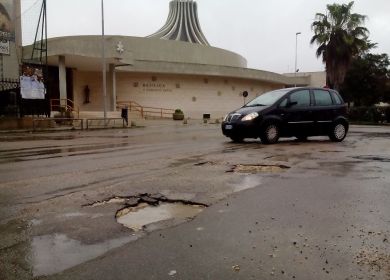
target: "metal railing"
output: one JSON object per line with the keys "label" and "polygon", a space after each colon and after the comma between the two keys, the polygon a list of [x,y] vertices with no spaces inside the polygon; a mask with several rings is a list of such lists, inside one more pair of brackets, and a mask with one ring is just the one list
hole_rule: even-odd
{"label": "metal railing", "polygon": [[125,120],[122,118],[105,118],[107,119],[101,118],[96,118],[92,119],[86,119],[86,129],[109,128],[116,128],[121,127],[125,127],[128,125],[125,125]]}
{"label": "metal railing", "polygon": [[50,105],[51,111],[61,111],[63,107],[66,111],[73,111],[77,113],[77,118],[79,118],[79,116],[80,110],[78,105],[73,101],[69,99],[51,99],[50,101]]}
{"label": "metal railing", "polygon": [[57,128],[63,126],[69,126],[71,130],[72,129],[76,129],[78,128],[82,130],[84,129],[84,124],[83,119],[67,118],[37,118],[33,119],[33,130],[41,129],[52,128]]}
{"label": "metal railing", "polygon": [[6,79],[0,79],[0,91],[5,91],[9,90],[18,89],[20,87],[20,83],[18,79],[10,79],[4,78]]}
{"label": "metal railing", "polygon": [[172,117],[172,114],[176,111],[173,109],[165,108],[153,107],[143,106],[133,101],[118,101],[117,103],[117,107],[121,109],[127,107],[130,111],[134,111],[139,112],[142,118],[149,116],[153,117],[170,118]]}
{"label": "metal railing", "polygon": [[[49,129],[69,127],[69,129],[79,129],[84,130],[84,119],[74,118],[34,118],[33,121],[33,130],[35,131],[39,129]],[[113,128],[123,128],[128,127],[123,118],[96,118],[92,119],[85,119],[86,125],[85,129]]]}

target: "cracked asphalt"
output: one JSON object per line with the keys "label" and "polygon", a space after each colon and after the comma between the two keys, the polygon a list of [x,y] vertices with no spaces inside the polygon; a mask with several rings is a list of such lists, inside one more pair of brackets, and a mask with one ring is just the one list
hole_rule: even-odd
{"label": "cracked asphalt", "polygon": [[[264,145],[254,139],[237,145],[223,137],[218,124],[179,123],[150,121],[147,127],[134,129],[29,133],[0,133],[0,279],[309,279],[390,279],[390,126],[352,126],[344,143],[334,143],[323,137],[315,137],[304,143],[293,139],[284,139],[275,145]],[[115,216],[118,210],[138,204],[140,196],[149,205],[158,204],[160,200],[207,205],[196,218],[184,218],[178,213],[173,218],[145,226],[143,230],[136,232],[118,223]]]}

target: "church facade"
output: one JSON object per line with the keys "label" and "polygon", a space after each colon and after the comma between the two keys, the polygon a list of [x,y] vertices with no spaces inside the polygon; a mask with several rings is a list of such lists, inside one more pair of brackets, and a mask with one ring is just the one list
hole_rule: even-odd
{"label": "church facade", "polygon": [[[145,38],[125,36],[105,36],[105,53],[107,69],[107,86],[106,107],[112,111],[118,110],[118,104],[132,101],[144,106],[174,109],[178,108],[184,111],[185,115],[192,118],[201,118],[205,113],[210,114],[212,118],[220,118],[227,112],[241,106],[245,101],[242,94],[246,90],[249,94],[246,101],[269,90],[295,85],[312,85],[311,75],[288,76],[262,70],[248,69],[246,59],[240,55],[226,50],[210,46],[199,24],[195,1],[173,0],[170,4],[170,11],[165,25],[155,33]],[[59,81],[55,97],[71,99],[79,106],[81,111],[103,111],[103,105],[101,36],[72,36],[48,39],[48,64],[58,68]],[[24,53],[30,54],[32,45],[24,48]]]}

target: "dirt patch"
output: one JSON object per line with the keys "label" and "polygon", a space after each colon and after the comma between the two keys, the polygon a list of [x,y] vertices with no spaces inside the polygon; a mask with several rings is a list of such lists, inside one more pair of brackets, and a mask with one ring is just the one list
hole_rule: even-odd
{"label": "dirt patch", "polygon": [[367,266],[372,270],[378,272],[384,272],[388,280],[389,278],[390,280],[390,255],[384,254],[385,253],[380,253],[377,251],[362,250],[358,255],[356,259],[357,264],[361,266]]}

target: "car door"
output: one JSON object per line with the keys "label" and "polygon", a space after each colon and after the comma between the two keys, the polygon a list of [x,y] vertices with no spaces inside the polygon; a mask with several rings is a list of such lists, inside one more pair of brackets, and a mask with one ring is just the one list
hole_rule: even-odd
{"label": "car door", "polygon": [[330,93],[328,90],[324,89],[312,89],[314,100],[313,113],[315,121],[315,129],[317,134],[320,135],[327,134],[332,124],[334,118],[333,116],[336,110]]}
{"label": "car door", "polygon": [[311,135],[311,131],[313,127],[314,119],[312,113],[311,98],[310,89],[302,89],[291,92],[285,101],[281,103],[281,114],[283,121],[284,133],[286,136]]}

